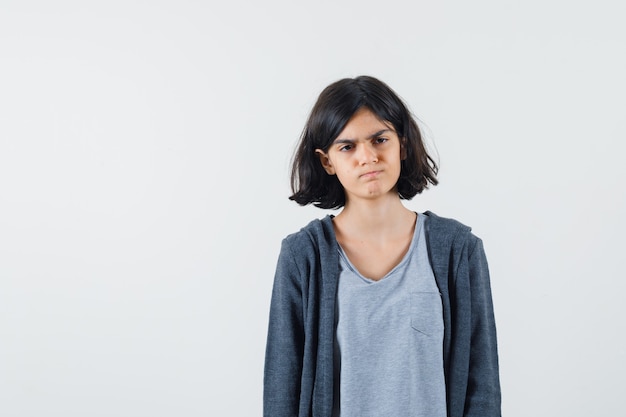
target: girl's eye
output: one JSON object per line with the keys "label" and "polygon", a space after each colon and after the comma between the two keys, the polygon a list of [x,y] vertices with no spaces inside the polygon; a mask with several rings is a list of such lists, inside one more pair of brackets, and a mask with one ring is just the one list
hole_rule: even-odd
{"label": "girl's eye", "polygon": [[388,139],[383,137],[378,137],[374,139],[374,141],[376,144],[380,144],[384,143],[388,141]]}
{"label": "girl's eye", "polygon": [[347,144],[342,146],[338,149],[343,152],[351,150],[353,146],[354,145]]}

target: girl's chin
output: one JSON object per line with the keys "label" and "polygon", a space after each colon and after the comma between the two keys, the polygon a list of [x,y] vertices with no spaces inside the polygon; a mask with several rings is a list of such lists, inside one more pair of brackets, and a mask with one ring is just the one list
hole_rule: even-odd
{"label": "girl's chin", "polygon": [[362,192],[354,194],[355,193],[348,193],[346,196],[346,200],[355,201],[362,200],[366,200],[370,201],[375,200],[387,200],[391,198],[399,198],[396,189],[384,190],[377,187],[372,187]]}

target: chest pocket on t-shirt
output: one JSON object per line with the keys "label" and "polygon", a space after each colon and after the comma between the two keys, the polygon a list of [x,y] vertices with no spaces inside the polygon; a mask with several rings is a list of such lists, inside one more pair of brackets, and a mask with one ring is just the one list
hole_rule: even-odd
{"label": "chest pocket on t-shirt", "polygon": [[435,335],[443,330],[443,317],[441,296],[439,292],[410,292],[410,299],[411,328],[425,335],[430,336]]}

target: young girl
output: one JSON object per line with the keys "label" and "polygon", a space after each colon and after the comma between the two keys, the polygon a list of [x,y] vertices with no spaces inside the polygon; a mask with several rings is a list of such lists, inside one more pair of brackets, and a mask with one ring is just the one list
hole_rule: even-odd
{"label": "young girl", "polygon": [[403,102],[388,85],[370,76],[336,81],[323,90],[311,112],[294,158],[291,182],[294,202],[330,209],[343,208],[339,214],[314,221],[283,240],[276,271],[271,301],[264,376],[264,417],[409,417],[487,417],[500,416],[500,393],[495,325],[487,263],[481,240],[470,232],[470,228],[452,219],[440,217],[431,212],[415,213],[402,204],[436,182],[437,165],[426,151],[417,123]]}

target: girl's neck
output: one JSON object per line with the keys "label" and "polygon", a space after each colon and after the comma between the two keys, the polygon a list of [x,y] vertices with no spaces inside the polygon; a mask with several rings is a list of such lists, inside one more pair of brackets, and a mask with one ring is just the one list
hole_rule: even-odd
{"label": "girl's neck", "polygon": [[413,226],[415,221],[416,216],[414,212],[405,207],[398,196],[396,194],[390,195],[383,199],[378,199],[370,201],[366,200],[360,200],[355,202],[347,201],[342,211],[335,217],[334,222],[336,229],[339,229],[341,234],[348,234],[353,237],[361,236],[366,239],[370,236],[374,236],[379,239],[389,236],[406,233],[407,228]]}

